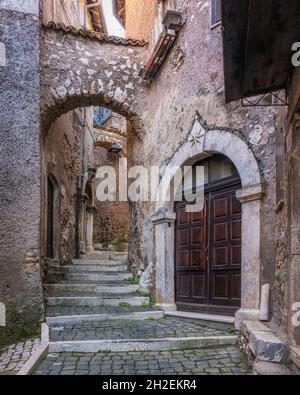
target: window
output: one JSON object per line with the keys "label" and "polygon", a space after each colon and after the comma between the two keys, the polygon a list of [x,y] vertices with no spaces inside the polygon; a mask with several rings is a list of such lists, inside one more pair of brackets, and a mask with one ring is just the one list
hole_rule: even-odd
{"label": "window", "polygon": [[211,27],[214,27],[220,24],[221,20],[221,0],[211,0]]}
{"label": "window", "polygon": [[94,109],[94,118],[93,123],[94,121],[94,126],[103,126],[106,122],[112,115],[112,111],[104,107],[98,107]]}

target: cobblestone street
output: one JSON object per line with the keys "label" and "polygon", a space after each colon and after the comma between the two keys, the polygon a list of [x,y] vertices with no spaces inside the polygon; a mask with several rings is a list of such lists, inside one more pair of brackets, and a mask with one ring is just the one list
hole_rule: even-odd
{"label": "cobblestone street", "polygon": [[211,336],[225,336],[232,335],[233,329],[229,327],[227,330],[216,329],[205,326],[194,320],[185,320],[165,317],[159,320],[147,319],[143,321],[132,321],[126,320],[95,322],[83,322],[75,324],[69,324],[61,326],[50,326],[50,341],[86,340],[95,339],[99,340],[112,339],[155,339],[180,337],[178,338],[202,336],[206,337]]}
{"label": "cobblestone street", "polygon": [[201,349],[195,349],[172,351],[160,351],[113,353],[87,353],[83,354],[79,353],[67,353],[49,354],[47,358],[43,361],[36,371],[34,375],[246,375],[251,374],[251,370],[244,357],[236,346]]}
{"label": "cobblestone street", "polygon": [[32,339],[8,346],[0,350],[0,374],[17,374],[22,367],[25,363],[31,356],[34,350],[38,348],[40,344],[40,339]]}

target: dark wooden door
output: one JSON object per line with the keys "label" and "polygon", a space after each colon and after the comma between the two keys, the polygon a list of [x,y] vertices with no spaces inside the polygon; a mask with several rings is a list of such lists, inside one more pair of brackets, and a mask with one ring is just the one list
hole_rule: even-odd
{"label": "dark wooden door", "polygon": [[54,186],[50,178],[48,178],[48,194],[47,215],[47,257],[53,259],[54,257]]}
{"label": "dark wooden door", "polygon": [[185,213],[186,202],[178,202],[175,207],[177,216],[175,235],[176,295],[176,302],[179,310],[209,312],[214,312],[220,314],[232,314],[240,307],[241,279],[241,204],[236,198],[236,191],[242,187],[238,179],[231,179],[213,186],[207,186],[205,196],[205,205],[202,213]]}

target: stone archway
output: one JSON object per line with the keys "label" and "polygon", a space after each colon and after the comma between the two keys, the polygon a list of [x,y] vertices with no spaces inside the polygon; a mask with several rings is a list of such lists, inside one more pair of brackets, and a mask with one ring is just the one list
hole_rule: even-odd
{"label": "stone archway", "polygon": [[41,86],[41,119],[42,129],[47,131],[52,122],[61,115],[78,107],[101,106],[107,107],[125,117],[134,124],[134,128],[137,135],[142,134],[142,122],[139,116],[138,105],[142,106],[144,89],[139,76],[146,44],[145,42],[134,40],[128,40],[89,32],[51,22],[42,29],[42,51],[41,55],[42,61]]}
{"label": "stone archway", "polygon": [[[237,133],[226,130],[204,128],[197,116],[186,142],[175,152],[169,163],[170,166],[182,166],[194,159],[202,159],[208,154],[221,153],[230,159],[238,171],[243,188],[237,192],[237,198],[242,202],[242,230],[243,234],[242,251],[241,308],[236,315],[236,325],[238,328],[242,319],[258,319],[259,315],[260,293],[260,278],[261,266],[260,257],[261,239],[260,235],[261,227],[261,201],[263,197],[263,186],[259,167],[255,157],[248,145]],[[156,210],[152,220],[156,228],[156,303],[166,310],[172,310],[176,309],[175,301],[174,282],[174,236],[176,216],[173,209],[174,201],[166,203],[157,199]]]}

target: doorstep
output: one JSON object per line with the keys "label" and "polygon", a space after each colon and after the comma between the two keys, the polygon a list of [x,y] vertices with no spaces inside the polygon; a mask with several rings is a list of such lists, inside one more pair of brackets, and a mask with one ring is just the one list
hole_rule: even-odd
{"label": "doorstep", "polygon": [[166,311],[164,315],[169,316],[183,318],[192,319],[212,322],[230,324],[234,324],[234,317],[228,316],[224,316],[211,314],[195,313],[191,312],[175,311]]}

